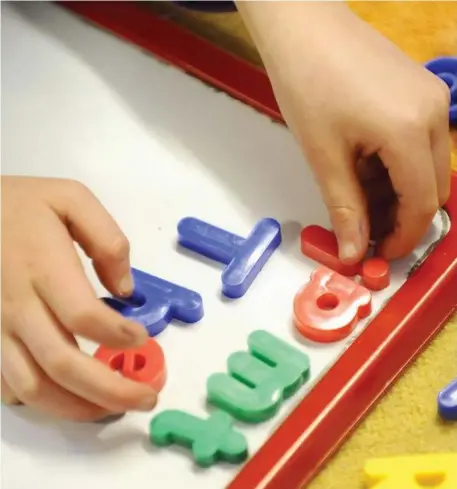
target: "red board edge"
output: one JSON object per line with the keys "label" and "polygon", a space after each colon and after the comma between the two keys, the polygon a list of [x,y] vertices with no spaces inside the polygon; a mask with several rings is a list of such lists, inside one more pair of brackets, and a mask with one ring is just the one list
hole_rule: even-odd
{"label": "red board edge", "polygon": [[[364,331],[265,443],[243,467],[226,489],[298,489],[308,484],[357,424],[415,357],[419,354],[457,308],[457,226],[451,225],[451,230],[432,253],[372,321],[369,327]],[[267,75],[261,70],[203,40],[169,21],[155,16],[152,12],[135,2],[59,2],[64,7],[120,37],[144,49],[157,57],[222,90],[278,121],[282,121]],[[453,175],[451,197],[446,207],[452,222],[457,221],[457,175]]]}
{"label": "red board edge", "polygon": [[452,195],[446,207],[451,219],[451,230],[427,259],[400,289],[326,374],[247,464],[227,489],[297,489],[305,487],[361,420],[404,370],[426,346],[431,339],[439,332],[446,321],[457,308],[457,225],[452,227],[452,223],[457,221],[457,174],[452,177]]}
{"label": "red board edge", "polygon": [[152,11],[141,5],[142,2],[82,1],[57,1],[56,3],[64,7],[133,44],[138,46],[166,62],[173,65],[240,100],[276,120],[283,121],[270,84],[265,71],[213,45],[167,20],[154,15]]}

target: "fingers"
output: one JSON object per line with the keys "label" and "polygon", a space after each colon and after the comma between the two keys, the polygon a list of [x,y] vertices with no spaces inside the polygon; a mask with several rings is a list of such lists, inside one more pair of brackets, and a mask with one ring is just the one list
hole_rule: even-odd
{"label": "fingers", "polygon": [[[15,329],[34,359],[52,381],[71,393],[111,412],[118,413],[133,410],[149,411],[155,406],[157,399],[155,391],[149,386],[122,377],[94,358],[87,355],[68,343],[46,308],[37,300],[27,304],[24,308],[21,323],[17,324]],[[36,326],[30,329],[32,323]]]}
{"label": "fingers", "polygon": [[357,162],[356,169],[358,178],[363,188],[367,201],[370,226],[370,239],[378,243],[394,230],[396,211],[398,203],[398,199],[391,182],[389,174],[378,155],[375,154],[367,158],[362,158]]}
{"label": "fingers", "polygon": [[313,168],[320,186],[323,198],[329,213],[333,229],[336,235],[339,247],[339,256],[342,263],[352,264],[356,263],[362,259],[367,251],[369,239],[369,225],[366,200],[355,170],[352,152],[341,145],[338,149],[333,142],[333,145],[322,146],[319,151],[315,153],[317,157],[313,159]]}
{"label": "fingers", "polygon": [[449,121],[448,110],[445,110],[440,116],[431,134],[431,145],[437,185],[439,207],[442,207],[448,200],[450,195],[451,181],[451,139],[449,131]]}
{"label": "fingers", "polygon": [[380,245],[379,251],[386,259],[391,260],[404,257],[413,251],[427,231],[439,207],[439,198],[432,151],[430,147],[430,140],[428,134],[417,134],[416,138],[395,138],[397,145],[393,147],[382,149],[380,155],[384,164],[387,168],[394,188],[397,194],[398,202],[395,227],[393,231]]}
{"label": "fingers", "polygon": [[124,296],[131,295],[134,286],[130,268],[130,260],[129,256],[130,250],[129,242],[115,221],[94,195],[84,186],[76,182],[69,182],[66,186],[60,185],[59,190],[62,194],[56,210],[60,216],[64,218],[69,231],[75,241],[79,243],[86,254],[93,260],[94,266],[103,284],[113,295]]}
{"label": "fingers", "polygon": [[37,410],[52,416],[80,421],[86,421],[100,419],[111,413],[101,407],[80,398],[65,390],[47,377],[32,358],[23,344],[19,340],[7,335],[2,340],[2,400],[4,386],[14,386],[14,392],[8,389],[8,395]]}
{"label": "fingers", "polygon": [[21,404],[21,402],[16,396],[13,391],[8,384],[2,373],[1,380],[1,400],[3,404],[8,405],[14,405]]}
{"label": "fingers", "polygon": [[[60,230],[56,229],[51,238],[44,236],[42,245],[44,250],[54,249],[54,253],[41,253],[40,261],[36,264],[35,279],[33,285],[36,292],[56,317],[58,321],[73,335],[79,335],[98,343],[115,348],[139,345],[145,342],[147,338],[147,330],[141,325],[129,320],[113,310],[97,298],[85,274],[73,245],[62,225]],[[52,243],[48,242],[52,238]]]}

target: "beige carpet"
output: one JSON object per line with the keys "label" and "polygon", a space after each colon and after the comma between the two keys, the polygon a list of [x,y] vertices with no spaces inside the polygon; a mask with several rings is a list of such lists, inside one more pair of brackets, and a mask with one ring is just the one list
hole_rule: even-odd
{"label": "beige carpet", "polygon": [[[367,458],[419,453],[457,451],[457,423],[443,423],[436,417],[436,396],[440,389],[457,376],[457,317],[456,315],[376,407],[313,482],[309,485],[309,489],[364,489],[363,465]],[[442,55],[457,55],[457,2],[371,2],[352,2],[351,6],[355,11],[396,43],[413,58],[421,62]],[[256,64],[261,64],[260,59],[237,13],[213,14],[188,12],[162,2],[150,7],[212,41]],[[453,156],[453,166],[457,172],[457,149]]]}

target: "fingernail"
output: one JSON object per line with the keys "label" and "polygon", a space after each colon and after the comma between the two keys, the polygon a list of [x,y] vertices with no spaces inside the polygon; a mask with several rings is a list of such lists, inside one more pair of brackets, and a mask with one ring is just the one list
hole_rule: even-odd
{"label": "fingernail", "polygon": [[138,407],[139,411],[148,411],[152,410],[155,406],[157,402],[157,396],[152,396],[154,397],[149,397],[142,401]]}
{"label": "fingernail", "polygon": [[368,231],[367,224],[363,219],[358,222],[358,226],[355,222],[353,226],[345,229],[338,238],[339,250],[339,257],[342,262],[353,263],[360,259],[360,255],[364,246],[368,245]]}
{"label": "fingernail", "polygon": [[357,256],[359,251],[355,244],[353,242],[349,241],[347,242],[343,242],[340,247],[340,253],[339,253],[341,261],[346,261],[355,259]]}
{"label": "fingernail", "polygon": [[134,284],[132,276],[130,272],[128,272],[121,280],[119,286],[119,294],[122,296],[129,296],[133,293]]}

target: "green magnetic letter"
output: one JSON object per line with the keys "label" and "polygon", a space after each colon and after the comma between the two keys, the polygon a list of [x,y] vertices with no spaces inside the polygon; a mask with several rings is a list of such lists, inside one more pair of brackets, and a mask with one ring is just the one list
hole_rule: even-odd
{"label": "green magnetic letter", "polygon": [[213,412],[208,419],[202,419],[183,411],[169,410],[159,414],[152,419],[149,432],[151,442],[158,446],[165,446],[175,443],[191,449],[196,463],[203,467],[208,467],[219,460],[223,460],[232,463],[239,463],[245,460],[248,454],[247,442],[243,434],[233,429],[231,417],[227,413],[220,411]]}
{"label": "green magnetic letter", "polygon": [[267,332],[262,330],[252,332],[248,339],[249,352],[236,352],[229,356],[228,363],[229,374],[217,373],[210,376],[207,382],[208,401],[233,415],[240,420],[250,422],[260,422],[268,419],[275,415],[284,399],[294,394],[309,377],[309,361],[308,356]]}

